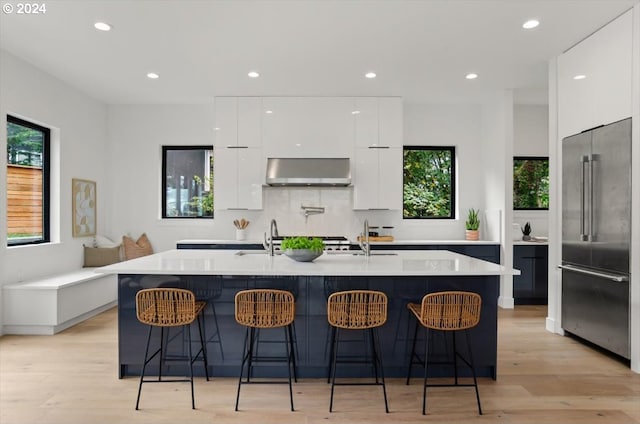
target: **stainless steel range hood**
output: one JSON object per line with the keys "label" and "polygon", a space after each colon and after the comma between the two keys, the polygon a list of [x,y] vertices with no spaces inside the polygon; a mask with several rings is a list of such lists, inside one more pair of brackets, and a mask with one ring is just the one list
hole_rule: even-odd
{"label": "stainless steel range hood", "polygon": [[349,158],[268,158],[267,162],[266,179],[266,184],[274,186],[348,186],[351,182],[351,178]]}

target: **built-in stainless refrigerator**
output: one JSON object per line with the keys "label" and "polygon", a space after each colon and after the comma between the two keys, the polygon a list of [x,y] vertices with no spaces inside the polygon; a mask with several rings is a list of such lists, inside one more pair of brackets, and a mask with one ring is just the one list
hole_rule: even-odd
{"label": "built-in stainless refrigerator", "polygon": [[631,233],[631,118],[630,118],[565,138],[562,145],[562,327],[566,331],[628,359],[630,358],[630,270],[629,266]]}

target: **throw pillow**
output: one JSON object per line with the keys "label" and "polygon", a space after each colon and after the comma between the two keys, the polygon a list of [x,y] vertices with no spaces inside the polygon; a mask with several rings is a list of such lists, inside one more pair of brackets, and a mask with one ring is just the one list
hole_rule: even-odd
{"label": "throw pillow", "polygon": [[99,267],[109,265],[115,263],[120,262],[120,246],[109,248],[97,248],[84,246],[84,267]]}
{"label": "throw pillow", "polygon": [[123,242],[125,259],[128,260],[137,258],[153,254],[153,250],[151,244],[146,235],[144,232],[135,242],[131,237],[123,236]]}

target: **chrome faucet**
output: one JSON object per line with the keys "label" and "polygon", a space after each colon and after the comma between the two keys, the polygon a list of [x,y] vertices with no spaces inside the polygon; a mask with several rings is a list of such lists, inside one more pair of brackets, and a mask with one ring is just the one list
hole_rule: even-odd
{"label": "chrome faucet", "polygon": [[269,230],[270,236],[267,242],[269,253],[270,256],[274,256],[275,252],[274,243],[274,237],[278,237],[278,231],[277,224],[275,219],[272,219],[270,223],[270,228]]}
{"label": "chrome faucet", "polygon": [[365,256],[370,256],[370,249],[371,251],[369,236],[369,226],[368,221],[366,218],[364,221],[364,232],[361,236],[359,241],[359,245]]}

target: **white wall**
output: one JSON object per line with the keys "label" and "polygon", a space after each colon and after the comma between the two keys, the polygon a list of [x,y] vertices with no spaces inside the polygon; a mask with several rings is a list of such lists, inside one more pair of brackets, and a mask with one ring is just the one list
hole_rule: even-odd
{"label": "white wall", "polygon": [[[174,249],[176,240],[194,238],[233,239],[235,235],[232,219],[243,217],[253,222],[248,229],[248,238],[257,240],[262,238],[271,218],[278,220],[280,234],[300,234],[307,233],[355,236],[360,232],[364,218],[368,218],[371,225],[393,225],[395,239],[426,239],[439,240],[460,239],[464,238],[464,219],[469,208],[484,209],[484,186],[477,184],[487,169],[479,158],[482,151],[481,134],[481,107],[473,105],[404,105],[404,145],[455,145],[458,158],[458,192],[457,207],[462,219],[429,221],[402,220],[401,211],[352,211],[352,193],[350,188],[264,188],[263,211],[216,211],[215,220],[160,220],[161,145],[212,145],[214,106],[206,105],[118,105],[109,107],[110,164],[113,170],[109,220],[107,237],[117,238],[126,233],[136,237],[143,232],[147,233],[156,250]],[[326,214],[312,216],[305,220],[300,208],[301,203],[326,207]]]}
{"label": "white wall", "polygon": [[[106,107],[101,103],[70,87],[59,80],[0,49],[0,140],[0,151],[6,152],[6,115],[11,114],[52,128],[52,209],[51,213],[52,235],[54,242],[38,246],[7,247],[6,196],[0,196],[0,285],[11,283],[78,268],[82,266],[82,243],[92,243],[91,238],[72,238],[71,219],[71,179],[79,178],[97,181],[97,229],[104,229],[106,224],[106,204],[103,196],[109,189],[105,157],[107,142]],[[6,172],[2,171],[0,175],[0,191],[6,194]],[[6,169],[6,155],[0,155],[0,169]]]}
{"label": "white wall", "polygon": [[[549,156],[548,130],[549,126],[549,109],[547,105],[514,105],[514,139],[513,156]],[[549,232],[549,211],[531,211],[513,210],[513,222],[518,224],[522,227],[526,222],[530,222],[533,236],[548,236]]]}

